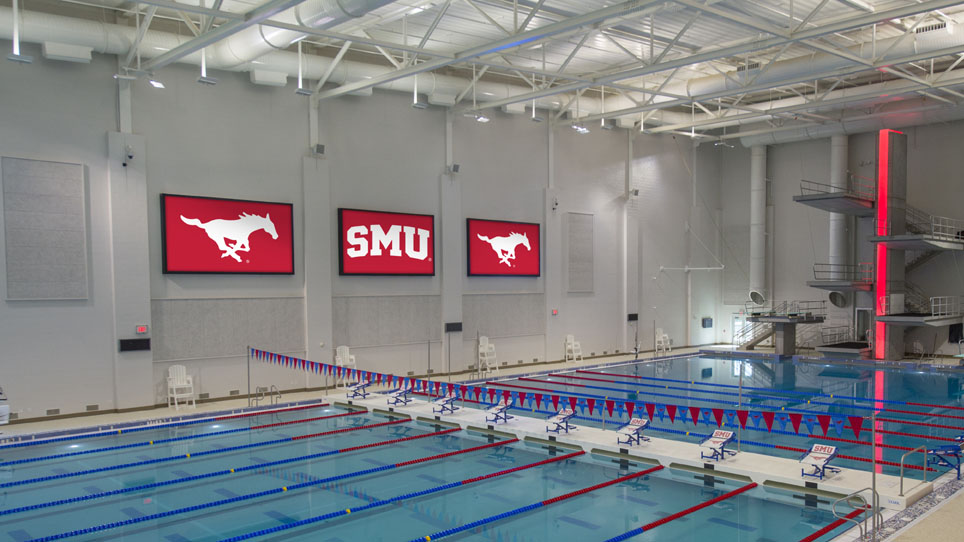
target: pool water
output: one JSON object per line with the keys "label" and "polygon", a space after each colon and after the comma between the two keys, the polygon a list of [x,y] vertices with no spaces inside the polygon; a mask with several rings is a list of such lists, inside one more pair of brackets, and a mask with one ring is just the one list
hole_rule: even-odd
{"label": "pool water", "polygon": [[[871,470],[873,453],[870,415],[876,410],[878,472],[899,476],[901,455],[921,445],[931,447],[956,443],[954,438],[964,434],[964,405],[960,399],[964,383],[960,374],[870,368],[851,365],[825,365],[788,361],[780,362],[752,359],[716,359],[705,355],[664,360],[637,362],[592,369],[572,368],[557,372],[489,381],[486,385],[495,389],[570,396],[635,403],[635,416],[647,417],[645,404],[658,405],[649,433],[655,437],[698,442],[717,428],[715,421],[694,425],[689,415],[684,422],[679,416],[690,407],[828,415],[844,420],[839,432],[832,424],[825,435],[817,423],[811,430],[802,422],[797,434],[789,422],[784,428],[776,420],[769,431],[764,422],[751,420],[742,429],[737,419],[723,427],[738,433],[741,450],[795,458],[816,442],[837,446],[841,457],[833,463],[844,468]],[[922,453],[907,457],[905,476],[923,478]],[[592,416],[579,409],[584,415],[575,418],[585,425],[603,426],[598,406]],[[605,416],[607,428],[629,421],[625,411],[612,418]],[[662,405],[678,406],[676,420],[672,422]],[[552,407],[545,403],[533,415],[550,415]],[[851,417],[861,417],[859,436],[854,432]],[[929,479],[944,471],[931,469]],[[744,374],[742,390],[740,386],[741,368]]]}
{"label": "pool water", "polygon": [[[213,420],[27,445],[0,446],[0,540],[136,540],[173,542],[230,540],[399,541],[432,539],[504,541],[570,541],[605,540],[742,487],[744,483],[718,479],[709,486],[689,473],[666,468],[638,477],[649,465],[622,464],[560,449],[550,450],[516,441],[327,407]],[[793,495],[756,487],[633,538],[640,540],[713,540],[719,542],[797,540],[834,521],[825,504],[806,508]],[[499,516],[534,504],[525,512]],[[459,531],[460,526],[475,522],[479,526]],[[570,494],[565,500],[537,505]]]}

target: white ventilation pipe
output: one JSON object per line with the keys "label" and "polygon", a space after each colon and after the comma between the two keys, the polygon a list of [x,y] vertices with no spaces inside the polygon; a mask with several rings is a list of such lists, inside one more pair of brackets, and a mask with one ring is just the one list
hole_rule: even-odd
{"label": "white ventilation pipe", "polygon": [[[831,212],[829,219],[829,262],[834,273],[833,278],[838,279],[846,278],[835,271],[837,266],[847,265],[848,259],[847,214]],[[848,135],[840,134],[831,137],[830,161],[830,185],[837,191],[846,191],[848,187],[847,169],[848,151]]]}
{"label": "white ventilation pipe", "polygon": [[750,190],[750,253],[749,296],[750,300],[757,305],[763,305],[767,301],[766,282],[766,180],[767,146],[761,145],[751,147]]}

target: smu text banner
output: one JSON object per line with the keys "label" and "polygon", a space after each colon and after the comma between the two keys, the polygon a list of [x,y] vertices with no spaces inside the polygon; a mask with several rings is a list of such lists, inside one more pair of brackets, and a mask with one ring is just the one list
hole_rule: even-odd
{"label": "smu text banner", "polygon": [[540,276],[540,227],[538,223],[526,223],[475,219],[469,218],[467,222],[467,263],[468,275]]}
{"label": "smu text banner", "polygon": [[345,275],[434,275],[434,215],[394,213],[341,208],[339,212],[339,273]]}
{"label": "smu text banner", "polygon": [[292,204],[165,194],[161,194],[162,246],[164,273],[227,273],[294,274],[294,253]]}

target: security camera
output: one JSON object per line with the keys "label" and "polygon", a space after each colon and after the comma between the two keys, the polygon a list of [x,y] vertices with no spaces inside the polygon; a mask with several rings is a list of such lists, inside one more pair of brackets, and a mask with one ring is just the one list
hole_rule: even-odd
{"label": "security camera", "polygon": [[131,145],[125,145],[125,158],[122,164],[123,167],[127,167],[129,161],[134,160],[134,151]]}

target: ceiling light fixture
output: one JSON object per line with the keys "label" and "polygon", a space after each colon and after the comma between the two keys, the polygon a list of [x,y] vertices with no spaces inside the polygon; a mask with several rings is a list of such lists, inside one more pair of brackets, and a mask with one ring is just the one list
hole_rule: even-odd
{"label": "ceiling light fixture", "polygon": [[201,75],[197,78],[197,82],[202,84],[209,85],[213,85],[217,84],[217,79],[213,77],[208,77],[206,67],[206,49],[201,49]]}
{"label": "ceiling light fixture", "polygon": [[480,113],[476,115],[475,116],[475,120],[480,123],[486,123],[490,122],[491,119],[484,115]]}
{"label": "ceiling light fixture", "polygon": [[[474,63],[472,66],[473,75],[472,84],[472,100],[473,110],[477,110],[476,91],[476,85],[478,78],[476,75],[476,66]],[[467,116],[472,116],[477,122],[482,123],[488,123],[491,119],[480,112],[473,113],[467,114]]]}
{"label": "ceiling light fixture", "polygon": [[572,127],[576,132],[582,135],[584,135],[590,133],[590,131],[588,128],[581,124],[573,124]]}
{"label": "ceiling light fixture", "polygon": [[18,0],[12,0],[13,29],[12,30],[12,53],[7,55],[7,59],[16,62],[24,64],[29,64],[33,62],[33,57],[21,54],[20,47],[20,18]]}
{"label": "ceiling light fixture", "polygon": [[112,77],[116,80],[121,81],[133,81],[137,80],[137,77],[132,75],[115,73]]}
{"label": "ceiling light fixture", "polygon": [[162,89],[166,88],[164,84],[160,81],[156,79],[153,75],[149,75],[149,84],[153,87],[158,89]]}
{"label": "ceiling light fixture", "polygon": [[303,72],[304,60],[301,41],[298,41],[297,46],[298,65],[297,86],[295,93],[298,95],[306,96],[310,96],[314,93],[312,90],[303,86]]}

